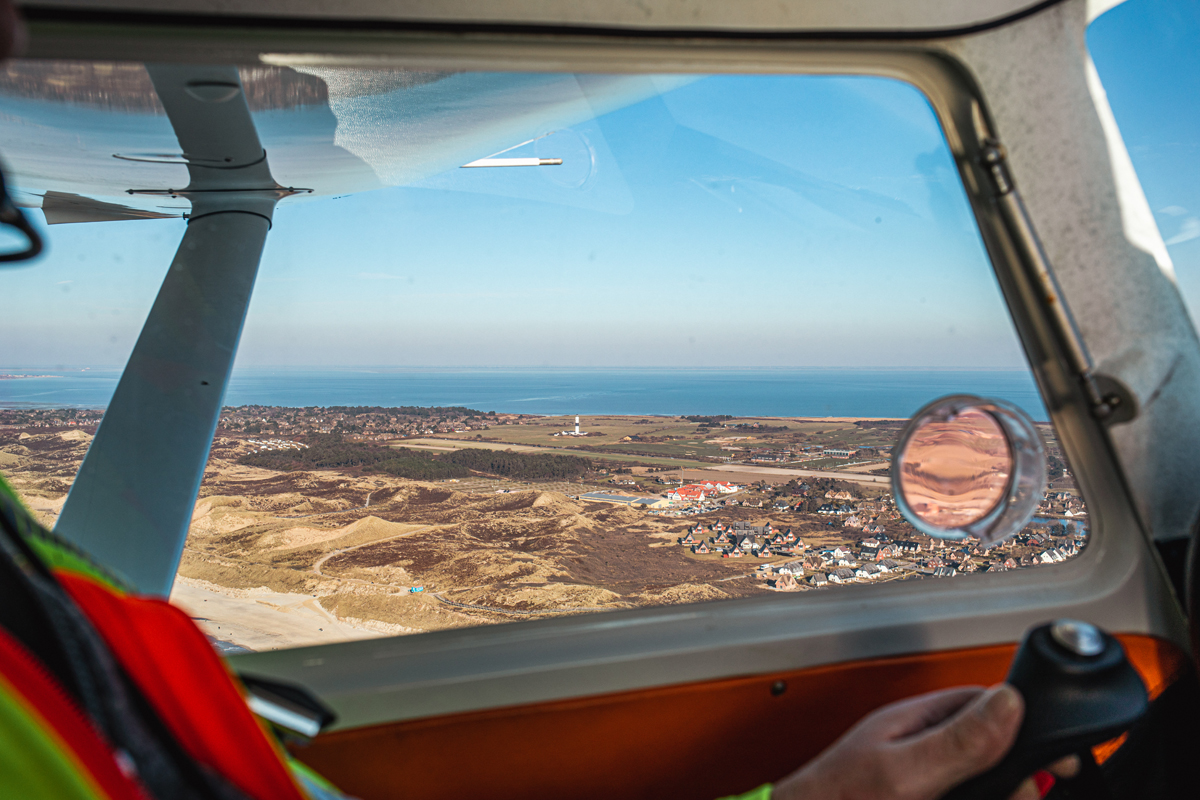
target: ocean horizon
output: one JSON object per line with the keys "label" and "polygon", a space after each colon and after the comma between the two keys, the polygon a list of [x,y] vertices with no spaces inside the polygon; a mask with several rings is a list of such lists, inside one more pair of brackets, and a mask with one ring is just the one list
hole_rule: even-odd
{"label": "ocean horizon", "polygon": [[[234,369],[223,404],[227,406],[258,405],[299,407],[326,406],[462,406],[477,410],[540,415],[649,415],[728,414],[734,416],[878,417],[907,418],[927,402],[948,394],[973,394],[1010,401],[1039,421],[1049,418],[1028,369],[882,368],[539,368],[249,367]],[[0,374],[37,376],[0,380],[0,409],[59,408],[103,408],[109,403],[121,373],[118,368],[0,367]]]}

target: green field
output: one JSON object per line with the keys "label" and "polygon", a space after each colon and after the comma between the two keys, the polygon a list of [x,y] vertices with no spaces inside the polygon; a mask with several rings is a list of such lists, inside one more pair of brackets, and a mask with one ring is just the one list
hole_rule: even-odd
{"label": "green field", "polygon": [[[574,416],[526,418],[524,425],[496,425],[481,434],[485,441],[476,438],[477,432],[443,435],[435,439],[413,440],[431,447],[444,447],[453,442],[466,446],[502,449],[511,446],[536,448],[542,452],[581,455],[619,462],[664,466],[706,467],[713,463],[701,459],[730,459],[747,462],[751,450],[832,446],[849,447],[891,445],[903,424],[898,421],[872,427],[838,419],[742,418],[730,420],[730,424],[758,424],[768,427],[787,427],[779,431],[711,426],[671,417],[603,416],[581,416],[581,431],[599,435],[576,438],[555,436],[557,432],[574,430]],[[811,464],[814,468],[835,468],[845,465],[845,461],[823,460]],[[653,438],[662,441],[621,441],[626,437]],[[741,448],[737,450],[723,450],[722,445]]]}

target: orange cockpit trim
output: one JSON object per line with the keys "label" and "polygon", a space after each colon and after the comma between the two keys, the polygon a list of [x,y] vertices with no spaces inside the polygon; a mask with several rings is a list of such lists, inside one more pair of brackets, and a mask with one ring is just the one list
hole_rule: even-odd
{"label": "orange cockpit trim", "polygon": [[[582,800],[689,798],[709,800],[778,779],[813,757],[866,713],[893,700],[954,685],[996,683],[1004,678],[1015,649],[1012,644],[875,659],[756,676],[709,681],[392,723],[329,733],[295,754],[347,792],[367,800],[411,797],[517,799],[554,796]],[[1185,668],[1186,656],[1170,643],[1145,635],[1119,636],[1130,657],[1155,697]]]}
{"label": "orange cockpit trim", "polygon": [[[1170,642],[1152,637],[1120,635],[1116,637],[1121,641],[1131,662],[1143,680],[1151,702],[1156,699],[1177,679],[1185,672],[1188,666],[1188,657]],[[1123,734],[1092,749],[1093,755],[1097,762],[1102,764],[1118,750],[1127,738],[1127,734]]]}

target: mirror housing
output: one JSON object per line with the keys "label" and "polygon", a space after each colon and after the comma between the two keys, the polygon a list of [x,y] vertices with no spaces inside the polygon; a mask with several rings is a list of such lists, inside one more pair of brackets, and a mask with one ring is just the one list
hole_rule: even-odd
{"label": "mirror housing", "polygon": [[943,539],[979,538],[985,545],[994,545],[1021,530],[1033,517],[1043,497],[1047,479],[1044,442],[1032,420],[1021,410],[1007,402],[968,395],[953,395],[933,401],[917,412],[905,427],[894,449],[891,473],[892,487],[897,509],[921,533]]}

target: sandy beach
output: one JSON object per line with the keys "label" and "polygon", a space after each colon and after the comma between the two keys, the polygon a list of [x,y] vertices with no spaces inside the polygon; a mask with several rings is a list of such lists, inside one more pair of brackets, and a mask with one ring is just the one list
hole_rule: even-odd
{"label": "sandy beach", "polygon": [[387,635],[401,628],[373,622],[371,627],[353,625],[328,613],[312,595],[276,592],[265,588],[249,589],[231,589],[182,576],[177,578],[169,602],[185,611],[208,636],[221,642],[256,651],[322,644]]}

